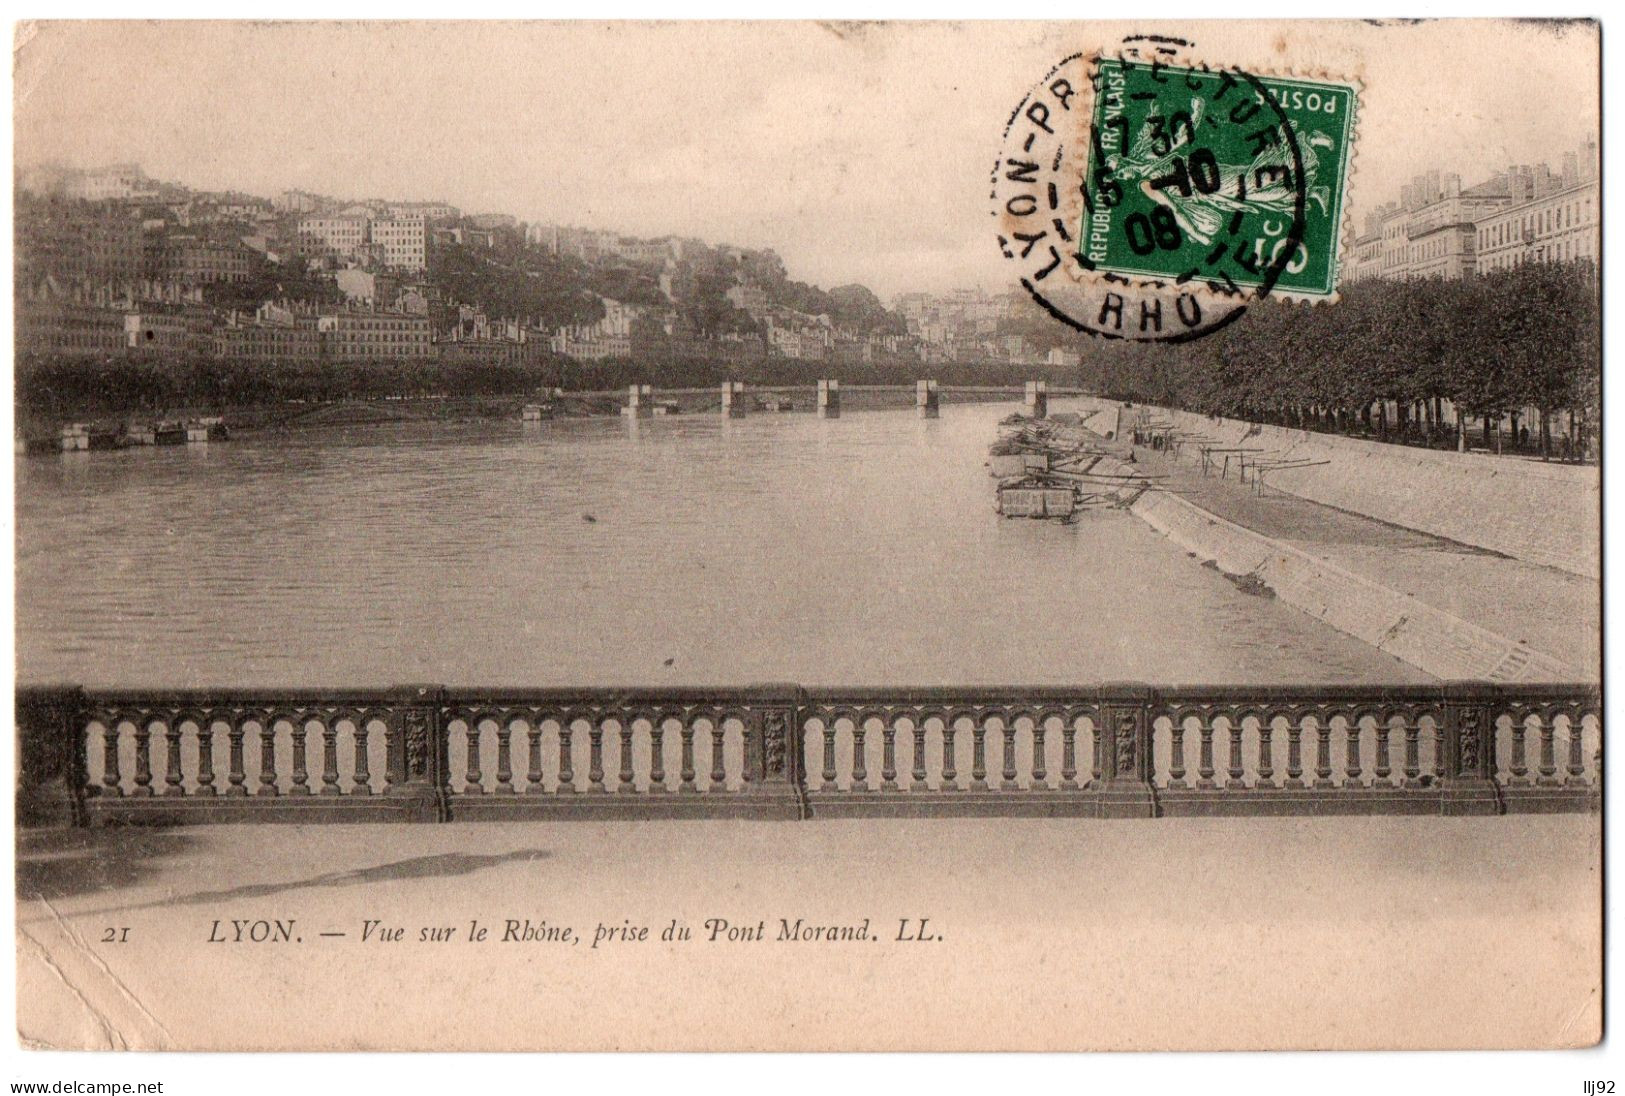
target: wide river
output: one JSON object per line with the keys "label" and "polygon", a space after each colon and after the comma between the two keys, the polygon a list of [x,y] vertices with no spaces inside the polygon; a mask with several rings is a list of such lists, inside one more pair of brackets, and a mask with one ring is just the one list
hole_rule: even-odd
{"label": "wide river", "polygon": [[921,421],[908,411],[857,412],[832,422],[804,414],[519,423],[387,426],[260,435],[209,445],[17,460],[17,602],[19,679],[104,685],[693,684],[789,680],[807,684],[1392,682],[1426,680],[1417,671],[1272,599],[1243,593],[1122,510],[1090,510],[1075,525],[998,518],[985,462],[998,422],[1015,404],[945,405],[941,420]]}

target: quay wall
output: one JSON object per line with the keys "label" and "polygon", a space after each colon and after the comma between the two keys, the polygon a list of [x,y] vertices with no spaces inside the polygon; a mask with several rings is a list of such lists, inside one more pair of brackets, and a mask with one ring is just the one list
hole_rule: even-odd
{"label": "quay wall", "polygon": [[[1197,460],[1195,435],[1215,445],[1255,447],[1271,457],[1328,462],[1317,466],[1267,470],[1265,486],[1348,511],[1585,577],[1600,578],[1600,476],[1598,467],[1551,464],[1513,457],[1439,451],[1285,428],[1153,407],[1152,420],[1169,422],[1183,434],[1180,459]],[[1081,402],[1104,413],[1089,425],[1097,430],[1116,429],[1121,403],[1087,397]]]}
{"label": "quay wall", "polygon": [[[1507,683],[1582,680],[1588,675],[1558,659],[1344,569],[1328,561],[1220,518],[1175,493],[1153,489],[1141,492],[1128,509],[1172,541],[1231,576],[1251,576],[1268,586],[1281,601],[1443,680],[1473,679]],[[1128,475],[1133,467],[1107,459],[1106,465]]]}

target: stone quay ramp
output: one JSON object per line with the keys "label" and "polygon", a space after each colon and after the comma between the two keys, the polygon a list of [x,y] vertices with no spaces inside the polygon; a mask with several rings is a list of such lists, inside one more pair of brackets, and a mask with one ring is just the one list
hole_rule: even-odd
{"label": "stone quay ramp", "polygon": [[[1232,475],[1204,474],[1190,451],[1181,459],[1142,446],[1134,449],[1136,463],[1102,461],[1102,470],[1149,474],[1151,487],[1121,492],[1130,510],[1188,552],[1261,593],[1271,593],[1304,612],[1440,678],[1513,682],[1600,681],[1600,603],[1596,581],[1556,567],[1516,558],[1271,489],[1261,494]],[[1105,429],[1115,434],[1116,406],[1086,402],[1082,426],[1064,425],[1060,429],[1101,438]]]}

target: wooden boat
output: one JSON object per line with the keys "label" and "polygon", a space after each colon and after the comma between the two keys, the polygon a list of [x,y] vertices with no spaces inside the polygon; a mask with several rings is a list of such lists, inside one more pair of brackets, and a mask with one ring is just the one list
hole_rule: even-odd
{"label": "wooden boat", "polygon": [[1045,476],[1025,476],[1000,483],[997,492],[997,512],[1006,517],[1049,518],[1071,519],[1078,507],[1077,488],[1072,484]]}

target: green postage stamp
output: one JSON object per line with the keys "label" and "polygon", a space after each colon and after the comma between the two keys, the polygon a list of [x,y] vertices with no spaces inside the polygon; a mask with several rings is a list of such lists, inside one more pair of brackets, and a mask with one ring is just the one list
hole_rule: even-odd
{"label": "green postage stamp", "polygon": [[1348,188],[1357,137],[1360,85],[1320,74],[1261,72],[1196,59],[1189,41],[1167,37],[1133,36],[1115,52],[1078,53],[1054,65],[1011,113],[991,179],[992,209],[1002,256],[1014,266],[1020,284],[1051,316],[1080,331],[1112,339],[1179,342],[1201,337],[1240,317],[1250,303],[1272,295],[1296,300],[1329,301],[1337,294]]}
{"label": "green postage stamp", "polygon": [[1095,270],[1320,296],[1333,293],[1355,100],[1353,87],[1336,83],[1169,66],[1113,58],[1099,61],[1082,235],[1084,258]]}

